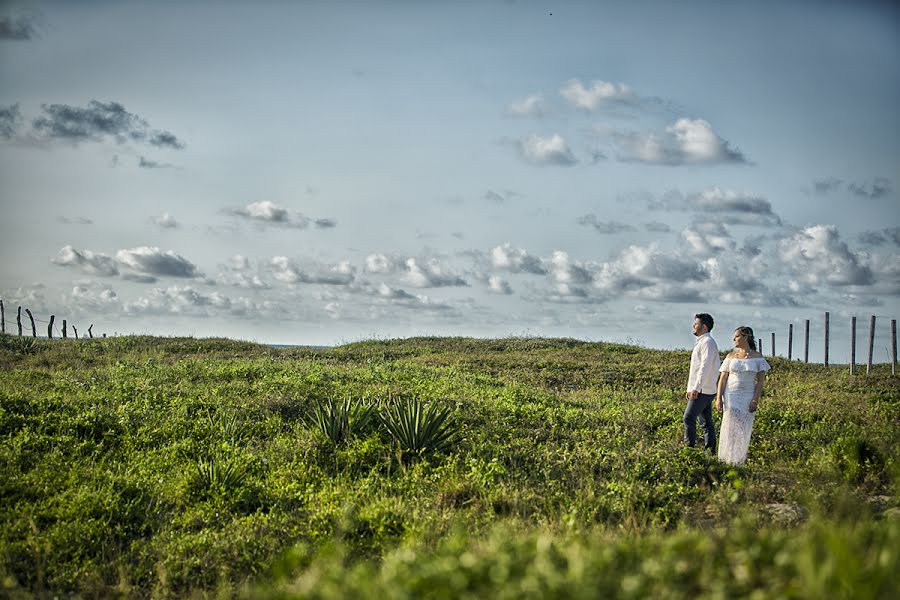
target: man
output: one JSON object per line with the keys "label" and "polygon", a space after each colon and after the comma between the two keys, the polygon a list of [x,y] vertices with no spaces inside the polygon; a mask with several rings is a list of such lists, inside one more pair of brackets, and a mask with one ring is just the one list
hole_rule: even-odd
{"label": "man", "polygon": [[715,452],[716,434],[712,414],[712,403],[715,398],[720,362],[718,347],[710,332],[714,324],[712,316],[706,313],[695,314],[693,333],[696,339],[691,358],[689,377],[685,397],[688,403],[683,416],[684,428],[684,439],[687,446],[694,447],[697,437],[696,422],[699,417],[704,434],[704,446],[708,451]]}

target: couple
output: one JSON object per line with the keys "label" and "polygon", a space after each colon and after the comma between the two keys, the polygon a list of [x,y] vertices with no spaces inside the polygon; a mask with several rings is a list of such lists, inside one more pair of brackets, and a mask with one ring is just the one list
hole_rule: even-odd
{"label": "couple", "polygon": [[753,424],[769,365],[756,348],[756,342],[751,328],[742,326],[736,329],[733,337],[734,348],[721,364],[717,344],[710,334],[714,324],[713,318],[709,314],[701,313],[694,316],[693,332],[697,339],[692,353],[689,378],[685,397],[687,405],[683,418],[685,431],[684,438],[687,445],[693,447],[696,441],[696,420],[700,419],[704,435],[704,447],[711,452],[715,450],[716,434],[712,414],[713,399],[718,412],[724,409],[717,457],[728,464],[742,464],[746,460]]}

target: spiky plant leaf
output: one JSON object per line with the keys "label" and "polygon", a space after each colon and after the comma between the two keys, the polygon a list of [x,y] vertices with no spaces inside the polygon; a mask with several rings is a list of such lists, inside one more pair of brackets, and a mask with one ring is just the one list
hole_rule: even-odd
{"label": "spiky plant leaf", "polygon": [[434,403],[426,404],[417,399],[414,400],[400,400],[388,406],[382,417],[382,422],[396,442],[403,455],[421,455],[434,451],[446,451],[457,441],[458,431],[450,419],[452,408],[445,406],[440,406]]}

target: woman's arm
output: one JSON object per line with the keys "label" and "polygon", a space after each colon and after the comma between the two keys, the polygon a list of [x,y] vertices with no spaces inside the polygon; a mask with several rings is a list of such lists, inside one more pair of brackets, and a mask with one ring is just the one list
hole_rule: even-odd
{"label": "woman's arm", "polygon": [[766,377],[766,371],[759,371],[756,377],[756,382],[753,399],[751,401],[748,407],[749,412],[755,412],[758,407],[758,403],[762,393]]}
{"label": "woman's arm", "polygon": [[717,392],[715,404],[716,411],[723,411],[723,397],[726,384],[729,372],[725,371],[720,373],[717,386]]}

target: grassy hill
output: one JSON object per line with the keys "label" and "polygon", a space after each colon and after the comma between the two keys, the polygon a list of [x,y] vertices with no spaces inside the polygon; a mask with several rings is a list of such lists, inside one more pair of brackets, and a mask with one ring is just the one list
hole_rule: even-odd
{"label": "grassy hill", "polygon": [[[721,597],[765,590],[764,597],[895,597],[900,569],[900,377],[891,376],[889,365],[877,365],[873,375],[850,376],[847,369],[773,359],[746,466],[731,469],[699,450],[681,447],[683,397],[689,354],[567,339],[502,339],[428,338],[363,342],[330,349],[275,348],[233,341],[134,337],[47,342],[4,336],[0,338],[0,591],[10,596],[52,595],[165,597],[225,594],[253,597],[510,597]],[[405,450],[381,421],[418,401],[448,413],[449,444],[443,449]],[[353,410],[341,427],[327,429],[346,398]]]}

